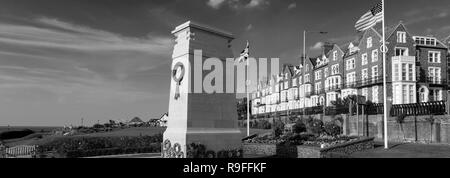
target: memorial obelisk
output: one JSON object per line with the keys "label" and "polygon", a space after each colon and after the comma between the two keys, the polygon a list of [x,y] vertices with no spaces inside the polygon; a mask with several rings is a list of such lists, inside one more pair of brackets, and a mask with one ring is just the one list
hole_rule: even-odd
{"label": "memorial obelisk", "polygon": [[[223,87],[224,91],[226,87],[226,77],[231,75],[234,78],[234,74],[225,74],[226,68],[225,62],[226,58],[233,58],[233,54],[230,48],[233,37],[230,33],[214,28],[189,21],[177,27],[171,32],[175,37],[175,43],[173,51],[172,60],[169,106],[169,115],[166,132],[164,132],[162,156],[168,158],[185,158],[187,155],[187,146],[193,143],[204,145],[206,149],[217,153],[222,150],[241,149],[241,135],[237,123],[236,94],[223,91],[223,92],[206,93],[202,87],[199,93],[198,84],[202,85],[204,79],[211,70],[203,70],[202,65],[207,58],[216,58],[223,62],[223,79],[214,81],[223,81]],[[199,57],[194,55],[194,50],[202,50],[201,63],[193,60]]]}

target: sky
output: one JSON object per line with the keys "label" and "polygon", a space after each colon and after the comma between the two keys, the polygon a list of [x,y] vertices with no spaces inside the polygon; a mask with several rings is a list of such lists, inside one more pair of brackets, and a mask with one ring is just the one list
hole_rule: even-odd
{"label": "sky", "polygon": [[[83,117],[85,125],[112,120],[126,121],[136,116],[146,120],[157,118],[168,110],[171,55],[174,43],[174,37],[170,32],[177,26],[186,21],[191,20],[219,28],[233,33],[236,38],[231,44],[235,56],[245,47],[245,41],[249,40],[251,44],[251,53],[253,57],[280,58],[281,63],[298,64],[298,56],[302,53],[302,30],[315,31],[328,31],[327,35],[309,34],[307,38],[307,52],[311,55],[320,55],[320,47],[323,42],[333,42],[343,46],[358,37],[353,24],[378,1],[374,0],[304,0],[300,1],[290,0],[140,0],[0,0],[0,125],[35,126],[52,126],[79,125]],[[411,34],[418,35],[433,35],[441,39],[450,35],[450,1],[426,0],[386,0],[386,25],[392,27],[403,21]]]}

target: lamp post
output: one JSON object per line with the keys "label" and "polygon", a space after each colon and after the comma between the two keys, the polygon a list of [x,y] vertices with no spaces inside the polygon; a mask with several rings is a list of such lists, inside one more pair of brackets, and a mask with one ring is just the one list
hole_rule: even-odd
{"label": "lamp post", "polygon": [[[304,30],[303,35],[303,62],[302,60],[303,64],[301,65],[305,66],[306,56],[307,58],[306,45],[306,37],[307,33],[325,34],[328,34],[328,32],[324,31],[310,31]],[[324,114],[325,112],[325,106],[324,108]]]}
{"label": "lamp post", "polygon": [[322,34],[326,34],[329,32],[321,31],[310,31],[304,30],[303,35],[303,60],[304,58],[303,63],[304,65],[304,60],[305,62],[307,56],[306,49],[306,37],[307,33],[315,33]]}

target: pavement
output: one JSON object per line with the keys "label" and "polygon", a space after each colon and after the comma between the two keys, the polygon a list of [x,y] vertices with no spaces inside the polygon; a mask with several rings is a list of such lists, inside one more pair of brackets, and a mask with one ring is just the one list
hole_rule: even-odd
{"label": "pavement", "polygon": [[132,154],[116,155],[103,156],[87,157],[88,158],[161,158],[161,153],[144,153],[140,154]]}
{"label": "pavement", "polygon": [[450,158],[450,145],[438,144],[426,144],[404,143],[390,143],[389,149],[384,149],[383,143],[379,143],[377,142],[374,149],[354,153],[349,156],[352,158]]}

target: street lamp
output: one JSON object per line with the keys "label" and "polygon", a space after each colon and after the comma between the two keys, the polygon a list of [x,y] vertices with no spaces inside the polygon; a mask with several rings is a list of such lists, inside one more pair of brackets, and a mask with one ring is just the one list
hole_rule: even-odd
{"label": "street lamp", "polygon": [[[324,34],[328,34],[328,32],[322,31],[310,31],[304,30],[303,35],[303,62],[302,60],[303,64],[301,65],[305,66],[305,62],[307,57],[306,48],[306,34],[309,33]],[[324,106],[324,114],[325,112],[325,104]]]}
{"label": "street lamp", "polygon": [[310,31],[304,30],[303,37],[303,52],[304,56],[303,57],[303,64],[304,66],[304,61],[305,61],[307,56],[306,51],[306,34],[309,33],[325,34],[329,33],[328,32],[322,31]]}

